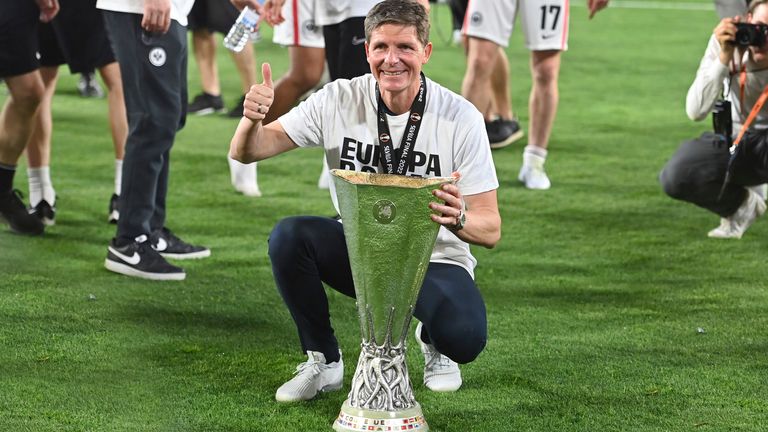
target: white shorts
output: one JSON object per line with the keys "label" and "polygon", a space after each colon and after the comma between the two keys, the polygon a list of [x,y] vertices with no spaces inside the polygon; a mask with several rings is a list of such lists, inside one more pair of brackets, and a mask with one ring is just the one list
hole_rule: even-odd
{"label": "white shorts", "polygon": [[526,48],[532,51],[557,50],[562,51],[567,50],[569,23],[569,0],[469,0],[462,31],[465,35],[489,40],[501,46],[506,48],[514,26],[515,17],[520,14],[522,26],[526,42]]}
{"label": "white shorts", "polygon": [[287,0],[282,7],[282,11],[285,21],[274,28],[273,35],[273,43],[286,46],[294,46],[318,48],[324,48],[324,41],[322,27],[315,25],[314,16],[314,0]]}

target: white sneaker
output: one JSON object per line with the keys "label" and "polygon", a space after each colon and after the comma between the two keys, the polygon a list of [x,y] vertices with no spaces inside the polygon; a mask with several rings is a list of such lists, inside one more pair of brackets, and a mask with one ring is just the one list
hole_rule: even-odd
{"label": "white sneaker", "polygon": [[523,152],[523,164],[519,173],[518,180],[525,184],[525,188],[536,190],[546,190],[551,187],[551,183],[544,170],[544,166],[545,158],[528,152]]}
{"label": "white sneaker", "polygon": [[275,397],[278,402],[292,402],[309,400],[315,397],[318,392],[327,392],[341,389],[343,382],[343,360],[340,358],[338,362],[327,364],[324,356],[321,352],[307,351],[308,361],[299,364],[296,369],[295,376],[277,389]]}
{"label": "white sneaker", "polygon": [[449,392],[458,390],[462,384],[461,373],[457,363],[453,361],[448,357],[441,354],[430,344],[424,343],[421,339],[422,324],[420,321],[416,328],[416,338],[424,355],[425,363],[423,380],[426,387],[433,391],[440,392]]}
{"label": "white sneaker", "polygon": [[721,218],[721,222],[718,227],[708,232],[708,237],[715,238],[729,239],[731,238],[740,239],[744,233],[752,224],[756,219],[765,213],[766,209],[766,204],[759,194],[748,188],[748,196],[734,214],[726,218]]}
{"label": "white sneaker", "polygon": [[257,163],[245,164],[228,157],[231,178],[231,182],[235,189],[237,191],[246,196],[253,197],[260,197],[261,193],[257,183]]}

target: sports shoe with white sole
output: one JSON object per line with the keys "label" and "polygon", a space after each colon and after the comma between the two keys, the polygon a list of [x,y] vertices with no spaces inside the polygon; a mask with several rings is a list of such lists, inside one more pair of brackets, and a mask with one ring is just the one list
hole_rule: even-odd
{"label": "sports shoe with white sole", "polygon": [[223,101],[220,95],[216,96],[203,92],[200,94],[196,95],[192,101],[188,105],[186,113],[200,115],[208,115],[214,113],[226,112]]}
{"label": "sports shoe with white sole", "polygon": [[116,239],[112,239],[108,247],[108,254],[104,265],[108,270],[128,276],[154,280],[184,280],[186,275],[183,269],[170,264],[150,246],[147,235],[141,235],[132,242],[125,245],[118,246]]}
{"label": "sports shoe with white sole", "polygon": [[312,399],[320,392],[328,392],[341,389],[343,382],[343,360],[340,356],[339,361],[327,364],[323,353],[318,352],[307,351],[308,361],[299,364],[296,369],[295,376],[277,389],[275,396],[276,400],[280,402],[292,402],[303,401]]}
{"label": "sports shoe with white sole", "polygon": [[424,343],[421,338],[422,324],[420,321],[416,328],[416,339],[424,356],[425,362],[423,380],[426,387],[433,391],[440,392],[450,392],[458,390],[462,384],[462,379],[460,370],[458,364],[446,356],[441,354],[430,344]]}
{"label": "sports shoe with white sole", "polygon": [[24,204],[22,194],[19,190],[15,189],[7,193],[0,193],[0,223],[7,223],[13,232],[26,235],[39,235],[43,234],[45,227],[41,219],[29,213],[27,208]]}
{"label": "sports shoe with white sole", "polygon": [[499,149],[507,146],[513,143],[523,137],[524,133],[517,121],[513,119],[506,119],[498,118],[490,122],[486,122],[485,124],[491,150],[492,149]]}
{"label": "sports shoe with white sole", "polygon": [[551,183],[544,169],[545,158],[535,154],[526,151],[523,155],[523,164],[518,176],[518,180],[523,183],[526,188],[534,190],[546,190],[551,187]]}
{"label": "sports shoe with white sole", "polygon": [[30,207],[28,210],[30,214],[35,216],[40,219],[45,226],[51,226],[55,225],[55,219],[56,209],[55,205],[51,205],[44,198],[34,206]]}
{"label": "sports shoe with white sole", "polygon": [[210,249],[202,246],[198,246],[189,244],[184,241],[171,232],[168,228],[164,227],[153,233],[150,237],[152,249],[156,251],[164,258],[177,259],[196,259],[209,257],[211,253]]}
{"label": "sports shoe with white sole", "polygon": [[747,188],[748,196],[734,214],[726,218],[721,218],[721,222],[718,227],[708,232],[708,237],[712,238],[729,239],[740,239],[748,228],[753,224],[756,219],[764,214],[766,210],[766,204],[759,194]]}

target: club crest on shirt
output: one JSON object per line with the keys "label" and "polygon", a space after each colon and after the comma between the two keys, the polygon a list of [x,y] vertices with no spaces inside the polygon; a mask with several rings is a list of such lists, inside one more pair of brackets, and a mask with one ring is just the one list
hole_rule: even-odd
{"label": "club crest on shirt", "polygon": [[475,26],[479,26],[482,22],[483,21],[483,17],[481,13],[480,12],[476,12],[471,15],[470,19],[470,23]]}
{"label": "club crest on shirt", "polygon": [[167,57],[166,53],[164,49],[160,47],[157,47],[150,50],[148,57],[151,64],[157,67],[163,66],[166,63]]}

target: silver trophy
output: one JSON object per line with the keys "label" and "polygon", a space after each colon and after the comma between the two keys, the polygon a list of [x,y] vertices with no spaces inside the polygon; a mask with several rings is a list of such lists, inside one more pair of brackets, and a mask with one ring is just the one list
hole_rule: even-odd
{"label": "silver trophy", "polygon": [[438,200],[431,193],[442,184],[453,182],[452,178],[420,178],[386,174],[375,174],[341,170],[332,170],[353,276],[362,336],[361,351],[349,394],[333,427],[336,431],[374,430],[378,431],[429,430],[420,405],[415,399],[407,370],[405,343],[416,300],[423,281],[440,225],[430,220],[429,202]]}

